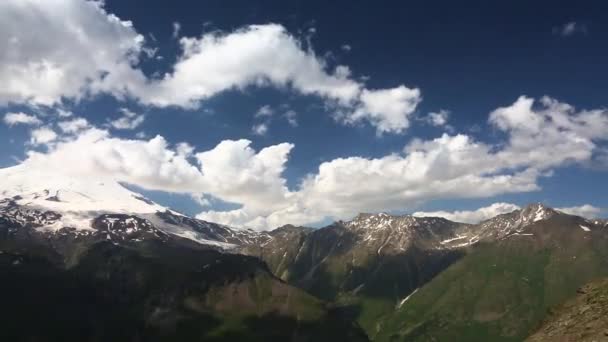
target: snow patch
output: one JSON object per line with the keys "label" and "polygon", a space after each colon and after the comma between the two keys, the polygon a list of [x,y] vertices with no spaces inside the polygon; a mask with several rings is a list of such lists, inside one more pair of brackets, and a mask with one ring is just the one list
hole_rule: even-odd
{"label": "snow patch", "polygon": [[400,309],[402,305],[410,299],[418,290],[418,288],[416,288],[413,292],[399,302],[397,306],[397,309]]}
{"label": "snow patch", "polygon": [[466,236],[457,236],[457,237],[441,241],[440,244],[445,244],[455,241],[467,238]]}

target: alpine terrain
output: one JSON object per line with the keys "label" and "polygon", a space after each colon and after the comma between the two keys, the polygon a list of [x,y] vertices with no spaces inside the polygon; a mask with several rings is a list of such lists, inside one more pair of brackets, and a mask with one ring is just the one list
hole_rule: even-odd
{"label": "alpine terrain", "polygon": [[58,340],[172,340],[179,338],[210,341],[278,339],[282,340],[467,341],[521,341],[537,329],[555,308],[574,295],[579,287],[597,277],[608,276],[608,222],[564,214],[538,203],[476,224],[456,223],[443,218],[365,214],[318,229],[287,225],[265,232],[238,229],[194,219],[157,204],[111,180],[95,182],[17,167],[0,170],[0,260],[2,293],[6,294],[2,320],[11,323],[1,333],[9,340],[47,339]]}
{"label": "alpine terrain", "polygon": [[15,167],[1,170],[0,211],[0,290],[4,295],[1,318],[3,325],[0,335],[5,341],[72,341],[99,340],[130,341],[179,340],[230,341],[239,340],[266,341],[270,339],[302,341],[344,338],[355,341],[367,341],[366,336],[359,327],[346,320],[326,303],[276,278],[262,260],[232,252],[237,246],[254,245],[271,238],[266,234],[233,230],[227,227],[190,218],[158,205],[112,181],[94,183]]}

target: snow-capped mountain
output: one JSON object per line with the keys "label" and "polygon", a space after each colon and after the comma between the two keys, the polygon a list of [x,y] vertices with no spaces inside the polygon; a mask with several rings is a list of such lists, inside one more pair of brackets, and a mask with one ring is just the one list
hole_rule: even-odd
{"label": "snow-capped mountain", "polygon": [[13,230],[17,227],[30,229],[37,233],[52,234],[58,233],[80,235],[104,234],[106,238],[119,242],[127,239],[140,240],[143,232],[154,232],[154,237],[168,234],[191,240],[214,248],[231,249],[238,245],[253,243],[264,238],[264,234],[259,234],[250,230],[237,231],[225,226],[190,218],[151,201],[140,194],[128,189],[113,179],[94,180],[65,175],[28,167],[23,164],[17,166],[0,170],[0,223]]}
{"label": "snow-capped mountain", "polygon": [[409,215],[397,216],[381,213],[379,214],[360,214],[352,220],[342,223],[345,228],[359,237],[357,243],[370,248],[375,248],[377,254],[396,254],[404,251],[413,245],[423,248],[430,248],[441,249],[467,245],[476,242],[470,239],[470,229],[471,225],[449,221],[443,218],[433,217],[416,217]]}

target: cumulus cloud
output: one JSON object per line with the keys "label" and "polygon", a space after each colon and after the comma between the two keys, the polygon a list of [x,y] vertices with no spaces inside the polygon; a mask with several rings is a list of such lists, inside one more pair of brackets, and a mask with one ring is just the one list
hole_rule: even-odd
{"label": "cumulus cloud", "polygon": [[447,124],[450,113],[449,111],[445,110],[442,109],[437,112],[430,112],[427,117],[427,122],[432,125],[435,126],[443,126]]}
{"label": "cumulus cloud", "polygon": [[67,121],[62,121],[57,124],[61,130],[65,133],[75,133],[79,131],[83,130],[89,127],[89,124],[87,120],[83,118],[75,118],[75,119]]}
{"label": "cumulus cloud", "polygon": [[[199,152],[186,143],[178,144],[173,148],[160,135],[148,140],[131,140],[112,137],[109,132],[90,127],[76,134],[57,138],[56,134],[46,127],[32,136],[32,143],[41,144],[48,141],[48,152],[31,152],[27,161],[49,170],[59,170],[89,177],[110,177],[148,189],[187,193],[204,198],[211,197],[242,206],[238,209],[227,211],[208,210],[198,214],[199,218],[242,227],[269,229],[286,223],[309,224],[327,219],[346,219],[362,211],[410,211],[430,199],[481,198],[504,194],[539,190],[538,180],[556,168],[573,163],[585,163],[596,153],[598,145],[608,138],[608,113],[604,110],[577,110],[571,106],[549,98],[542,98],[539,102],[522,96],[509,106],[501,107],[490,113],[489,124],[505,134],[506,142],[495,145],[482,142],[464,134],[446,134],[430,140],[412,139],[401,152],[377,158],[350,157],[338,158],[320,164],[317,171],[306,176],[294,190],[288,189],[283,174],[293,144],[286,143],[274,145],[255,151],[248,140],[224,140],[211,150]],[[501,210],[512,209],[506,203],[473,212],[450,213],[462,220],[470,221]]]}
{"label": "cumulus cloud", "polygon": [[185,157],[189,157],[192,156],[195,149],[193,146],[188,143],[184,142],[182,142],[177,144],[175,149],[176,149],[177,154]]}
{"label": "cumulus cloud", "polygon": [[5,114],[3,120],[8,126],[12,126],[20,124],[25,125],[39,125],[43,122],[34,115],[30,115],[22,112],[10,112]]}
{"label": "cumulus cloud", "polygon": [[538,169],[544,169],[554,166],[569,163],[580,163],[590,160],[598,150],[597,143],[608,140],[608,110],[604,109],[586,110],[577,111],[573,106],[548,97],[542,97],[536,104],[534,99],[523,96],[510,106],[499,108],[491,113],[489,121],[492,125],[508,134],[508,140],[507,147],[501,150],[497,155],[498,162],[503,165],[510,164],[514,166],[531,165]]}
{"label": "cumulus cloud", "polygon": [[110,126],[118,130],[132,130],[138,127],[143,123],[145,119],[145,115],[141,114],[137,114],[134,112],[126,108],[121,108],[120,111],[122,115],[119,119],[113,120],[109,122]]}
{"label": "cumulus cloud", "polygon": [[389,132],[401,133],[409,127],[409,117],[415,110],[421,99],[421,95],[419,89],[411,89],[404,86],[400,86],[392,89],[372,90],[363,89],[360,98],[361,103],[353,113],[347,113],[343,118],[346,122],[353,123],[363,120],[367,120],[375,126],[378,134]]}
{"label": "cumulus cloud", "polygon": [[[26,162],[90,177],[111,177],[149,189],[207,195],[242,205],[239,209],[226,212],[206,211],[199,216],[226,223],[259,228],[270,228],[287,222],[304,224],[328,218],[347,218],[360,211],[399,210],[411,209],[430,199],[476,197],[537,190],[539,177],[560,166],[588,162],[597,156],[608,136],[608,115],[605,109],[581,110],[546,96],[537,101],[523,96],[510,105],[496,109],[490,114],[489,123],[506,140],[498,144],[485,143],[465,134],[446,134],[431,140],[413,139],[401,152],[377,158],[346,157],[324,162],[293,191],[287,189],[282,173],[293,145],[288,143],[273,145],[255,152],[247,140],[225,140],[209,151],[197,152],[184,146],[173,147],[162,137],[135,140],[112,137],[108,131],[84,126],[82,122],[60,121],[57,126],[67,135],[61,137],[48,125],[31,131],[31,145],[46,145],[48,152],[31,152]],[[247,26],[232,32],[215,32],[179,39],[181,52],[168,74],[147,78],[138,66],[141,59],[154,54],[131,23],[107,12],[102,1],[60,0],[6,0],[0,2],[0,64],[0,106],[12,103],[61,107],[65,100],[77,100],[104,92],[118,98],[133,97],[144,105],[195,108],[203,101],[224,91],[256,86],[272,86],[320,98],[340,122],[348,124],[371,123],[379,134],[405,132],[422,98],[420,90],[400,85],[387,89],[370,89],[344,65],[333,66],[279,24]],[[107,125],[116,129],[135,129],[144,119],[142,115],[123,111],[123,116]]]}
{"label": "cumulus cloud", "polygon": [[6,0],[0,2],[0,40],[3,52],[0,56],[0,105],[10,103],[25,103],[37,105],[53,105],[62,102],[63,98],[79,99],[91,92],[104,91],[121,97],[130,84],[143,82],[145,78],[141,72],[134,69],[133,65],[137,63],[144,41],[143,37],[136,32],[131,22],[121,20],[114,15],[106,12],[101,1],[61,0],[38,1],[32,0]]}
{"label": "cumulus cloud", "polygon": [[196,158],[201,166],[201,170],[208,185],[209,194],[228,202],[243,204],[249,212],[266,214],[282,206],[282,203],[290,194],[286,186],[286,181],[282,176],[288,156],[294,145],[287,143],[269,146],[257,152],[250,147],[251,142],[247,140],[226,140],[219,144],[212,150],[195,154]]}
{"label": "cumulus cloud", "polygon": [[259,84],[271,84],[277,86],[291,86],[296,90],[304,94],[317,95],[334,99],[346,104],[354,100],[360,91],[361,85],[349,79],[346,67],[341,67],[333,73],[327,73],[325,62],[310,51],[304,50],[298,40],[287,32],[282,25],[271,24],[267,25],[252,25],[228,34],[216,32],[207,33],[198,38],[182,37],[180,41],[183,52],[172,74],[167,74],[158,82],[154,82],[139,94],[143,101],[159,106],[176,105],[187,107],[197,106],[200,101],[225,90]]}
{"label": "cumulus cloud", "polygon": [[37,129],[32,130],[30,134],[30,144],[35,145],[47,144],[53,141],[58,137],[54,130],[48,127],[42,127]]}
{"label": "cumulus cloud", "polygon": [[[201,102],[221,92],[253,86],[270,86],[290,89],[301,94],[319,96],[328,106],[342,113],[338,117],[347,124],[366,120],[376,127],[379,133],[402,133],[409,125],[409,117],[421,99],[420,90],[400,85],[391,89],[368,90],[362,82],[352,78],[350,69],[343,65],[332,67],[309,47],[305,48],[300,40],[278,24],[252,25],[228,33],[215,31],[196,37],[183,37],[179,40],[181,52],[170,72],[160,76],[148,77],[139,68],[140,58],[153,58],[158,49],[146,46],[144,37],[138,33],[131,22],[122,20],[105,10],[103,1],[61,0],[40,1],[30,0],[7,0],[0,2],[0,45],[5,53],[0,56],[0,105],[10,103],[52,106],[63,103],[65,99],[79,100],[89,95],[108,93],[120,99],[131,97],[148,106],[198,108]],[[175,23],[173,35],[178,36],[180,25]]]}
{"label": "cumulus cloud", "polygon": [[251,148],[249,140],[224,140],[211,150],[194,153],[194,148],[186,143],[177,144],[174,149],[161,135],[148,140],[138,139],[123,139],[114,137],[106,130],[91,127],[74,135],[59,136],[46,126],[32,132],[32,143],[39,145],[44,144],[47,148],[47,152],[29,151],[27,159],[23,163],[30,167],[57,173],[76,178],[84,178],[97,181],[112,180],[136,185],[146,189],[190,194],[201,199],[210,195],[228,202],[243,204],[252,215],[264,216],[279,208],[290,194],[281,175],[293,145],[285,143],[267,147],[257,152]]}
{"label": "cumulus cloud", "polygon": [[505,203],[494,203],[489,206],[480,208],[475,210],[468,210],[448,212],[446,211],[422,212],[416,212],[411,215],[421,217],[442,217],[452,221],[468,223],[477,223],[494,217],[500,214],[509,213],[521,208],[515,204]]}
{"label": "cumulus cloud", "polygon": [[264,227],[274,227],[284,223],[307,224],[328,218],[349,218],[362,211],[387,211],[412,209],[428,200],[451,198],[482,198],[501,194],[525,192],[539,190],[538,179],[555,168],[573,163],[583,163],[591,158],[597,151],[597,145],[608,138],[608,112],[602,109],[577,111],[571,106],[546,97],[535,103],[533,99],[522,97],[509,106],[499,108],[490,114],[489,124],[506,134],[507,142],[494,145],[480,142],[465,134],[446,135],[430,140],[415,139],[405,146],[403,153],[376,158],[351,157],[335,159],[321,164],[317,172],[305,178],[297,192],[290,193],[280,209],[265,216],[253,216],[245,206],[240,209],[220,213],[210,212],[202,213],[200,217],[243,226]]}
{"label": "cumulus cloud", "polygon": [[408,88],[403,85],[390,89],[369,90],[361,83],[352,79],[350,68],[340,65],[330,71],[326,61],[309,49],[305,50],[299,40],[287,32],[283,26],[274,24],[249,26],[228,34],[214,32],[205,34],[199,38],[181,38],[180,42],[183,53],[174,67],[174,73],[164,75],[162,79],[149,82],[145,87],[134,90],[134,94],[144,103],[160,106],[175,105],[185,107],[197,107],[201,101],[221,92],[231,89],[241,89],[251,85],[270,85],[283,88],[288,87],[302,94],[318,96],[328,101],[330,105],[340,109],[340,120],[350,123],[366,120],[376,127],[379,133],[389,132],[398,133],[403,132],[409,125],[409,116],[415,109],[421,99],[420,90],[416,88]]}
{"label": "cumulus cloud", "polygon": [[559,208],[555,208],[558,210],[568,214],[575,215],[583,217],[590,219],[596,218],[602,213],[602,209],[589,204],[583,204],[585,205],[578,206]]}
{"label": "cumulus cloud", "polygon": [[185,158],[169,148],[165,138],[157,136],[149,140],[135,140],[114,138],[110,136],[109,132],[95,128],[90,128],[71,138],[62,137],[53,144],[48,146],[49,151],[45,153],[30,151],[26,163],[31,166],[76,177],[87,177],[91,179],[112,179],[137,185],[148,189],[175,192],[190,192],[190,187],[198,185],[201,177],[200,171]]}
{"label": "cumulus cloud", "polygon": [[260,124],[255,124],[252,128],[252,133],[255,135],[262,136],[267,134],[268,130],[268,124],[266,123],[258,123]]}

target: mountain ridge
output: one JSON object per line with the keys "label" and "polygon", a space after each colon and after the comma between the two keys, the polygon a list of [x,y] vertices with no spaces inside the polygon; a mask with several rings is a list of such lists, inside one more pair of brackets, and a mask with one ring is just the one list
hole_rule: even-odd
{"label": "mountain ridge", "polygon": [[[32,250],[35,257],[42,257],[68,269],[76,267],[87,258],[87,253],[103,245],[119,254],[132,250],[146,257],[176,248],[204,253],[215,253],[255,258],[263,264],[271,283],[278,281],[303,290],[324,301],[329,302],[351,321],[356,321],[372,339],[387,340],[396,336],[418,338],[419,329],[409,330],[398,323],[403,313],[415,306],[446,277],[469,264],[485,263],[476,258],[492,260],[495,254],[519,258],[514,252],[530,256],[530,264],[547,265],[544,250],[561,260],[570,249],[580,258],[586,257],[580,248],[565,243],[586,245],[591,236],[604,237],[608,221],[600,219],[591,220],[563,213],[539,203],[533,203],[512,212],[499,215],[476,224],[455,222],[439,217],[361,213],[350,220],[336,222],[318,229],[286,225],[267,231],[240,230],[186,216],[159,205],[113,181],[97,183],[89,189],[85,181],[57,178],[50,187],[42,179],[26,185],[32,175],[18,173],[14,168],[9,174],[12,184],[8,189],[0,189],[0,250],[7,255]],[[577,265],[580,270],[588,269],[588,273],[572,273],[569,285],[542,307],[559,301],[581,280],[601,274],[600,268]],[[229,298],[247,293],[239,284],[227,284],[232,290],[218,290]],[[518,325],[517,335],[522,337],[527,325]],[[431,326],[437,322],[429,318],[419,324]],[[501,337],[500,333],[491,329],[490,337]],[[542,314],[534,310],[535,320],[541,319]],[[564,241],[562,245],[552,242],[556,237]],[[500,324],[500,318],[494,318],[491,324]],[[507,263],[503,267],[507,270],[514,265]],[[416,321],[416,317],[408,317],[406,321]],[[418,318],[427,317],[422,310]],[[451,324],[459,320],[446,320]],[[533,277],[526,272],[523,277]],[[593,243],[602,243],[602,238]],[[517,267],[512,272],[521,272]],[[272,295],[265,300],[274,300]],[[471,318],[465,315],[464,322]],[[69,207],[79,201],[73,209]]]}

